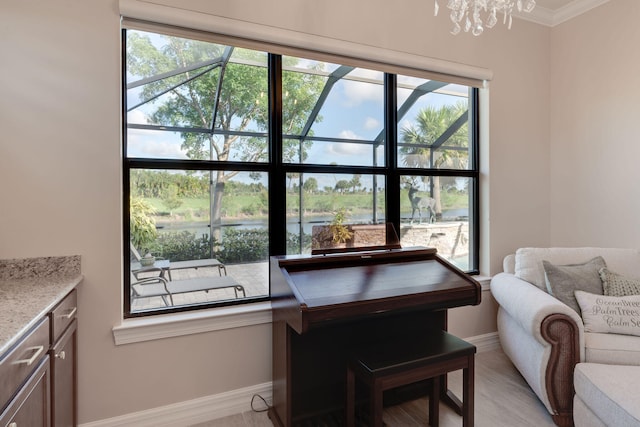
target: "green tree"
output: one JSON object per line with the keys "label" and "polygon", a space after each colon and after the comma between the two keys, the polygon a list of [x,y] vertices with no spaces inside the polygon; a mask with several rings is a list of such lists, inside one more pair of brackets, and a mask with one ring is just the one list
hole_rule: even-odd
{"label": "green tree", "polygon": [[303,186],[303,190],[307,193],[311,194],[316,192],[318,189],[318,182],[316,178],[312,177],[310,177],[304,182]]}
{"label": "green tree", "polygon": [[163,193],[162,197],[162,201],[165,206],[169,210],[169,214],[172,215],[174,210],[181,206],[183,202],[178,196],[178,187],[175,185],[169,185]]}
{"label": "green tree", "polygon": [[361,180],[361,174],[355,174],[349,182],[350,187],[351,187],[353,192],[355,193],[356,192],[358,188],[362,187]]}
{"label": "green tree", "polygon": [[334,191],[339,192],[337,193],[342,193],[346,192],[350,187],[351,189],[351,185],[350,181],[346,180],[340,180],[338,181],[337,181],[334,187]]}
{"label": "green tree", "polygon": [[[451,136],[436,147],[434,145],[443,134],[461,117],[467,114],[467,103],[460,102],[454,105],[447,105],[437,108],[430,106],[423,109],[419,112],[414,122],[401,130],[401,138],[405,145],[400,150],[404,166],[416,168],[466,168],[468,163],[468,151],[469,141],[467,120]],[[432,196],[436,202],[435,207],[436,215],[439,219],[442,214],[442,207],[440,177],[436,175],[433,179],[433,192]]]}
{"label": "green tree", "polygon": [[[268,154],[267,139],[260,135],[268,130],[268,79],[265,53],[182,38],[158,35],[153,38],[130,30],[127,39],[127,72],[136,78],[145,79],[140,95],[146,108],[152,108],[147,120],[152,124],[182,128],[197,128],[203,131],[181,133],[182,147],[191,159],[209,159],[223,162],[236,159],[247,162],[266,161]],[[283,76],[283,98],[282,119],[283,133],[296,135],[301,132],[324,84],[323,78],[312,73],[286,72]],[[211,224],[221,223],[222,199],[226,184],[239,172],[220,170],[212,173]],[[283,156],[285,161],[304,160],[310,142],[287,138],[284,143]],[[283,66],[292,67],[299,61],[295,58],[284,57]]]}

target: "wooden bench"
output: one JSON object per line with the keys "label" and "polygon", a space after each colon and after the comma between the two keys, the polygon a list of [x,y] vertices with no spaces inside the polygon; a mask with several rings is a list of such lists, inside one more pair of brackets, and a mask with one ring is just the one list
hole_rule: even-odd
{"label": "wooden bench", "polygon": [[350,427],[355,426],[355,390],[356,378],[369,387],[369,426],[382,427],[383,401],[383,391],[425,380],[431,379],[432,383],[429,400],[429,424],[434,427],[439,425],[439,404],[441,388],[440,378],[452,371],[463,369],[463,391],[462,414],[464,427],[472,427],[474,423],[474,360],[476,347],[444,331],[434,330],[421,340],[407,340],[395,339],[355,350],[348,362],[346,383],[347,387],[346,398],[346,425]]}

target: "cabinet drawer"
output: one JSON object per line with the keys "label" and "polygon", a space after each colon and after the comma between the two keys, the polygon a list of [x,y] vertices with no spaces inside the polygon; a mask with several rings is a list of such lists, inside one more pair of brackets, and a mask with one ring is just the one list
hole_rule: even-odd
{"label": "cabinet drawer", "polygon": [[51,342],[55,343],[66,329],[73,321],[76,317],[77,309],[77,291],[74,289],[54,308],[50,314],[51,318],[51,332],[52,330]]}
{"label": "cabinet drawer", "polygon": [[18,389],[39,364],[39,363],[47,354],[49,347],[49,319],[45,317],[15,346],[0,360],[0,378],[2,378],[2,383],[0,386],[0,406],[9,402]]}

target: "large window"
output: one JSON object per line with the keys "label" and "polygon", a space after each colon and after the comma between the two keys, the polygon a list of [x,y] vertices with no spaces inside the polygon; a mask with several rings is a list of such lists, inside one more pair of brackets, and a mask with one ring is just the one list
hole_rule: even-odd
{"label": "large window", "polygon": [[477,88],[369,68],[314,59],[314,54],[294,56],[217,43],[215,36],[200,39],[129,29],[123,31],[124,186],[125,206],[125,316],[131,316],[267,300],[270,296],[268,256],[284,254],[309,254],[330,226],[344,225],[345,233],[322,244],[340,246],[371,229],[370,225],[392,223],[403,246],[430,246],[463,270],[477,272],[478,223]]}

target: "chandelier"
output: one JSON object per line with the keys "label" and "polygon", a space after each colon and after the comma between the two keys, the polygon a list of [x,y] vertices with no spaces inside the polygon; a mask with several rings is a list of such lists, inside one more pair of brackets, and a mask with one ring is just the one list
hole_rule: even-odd
{"label": "chandelier", "polygon": [[[515,8],[519,13],[523,11],[529,13],[534,9],[536,3],[535,0],[447,0],[447,8],[451,10],[450,17],[454,25],[451,33],[455,35],[459,33],[463,28],[465,32],[471,31],[474,36],[479,36],[484,30],[484,28],[492,28],[498,21],[498,14],[502,15],[503,23],[508,24],[508,28],[511,29],[512,19],[512,12]],[[435,15],[437,16],[439,9],[438,0],[435,0]]]}

